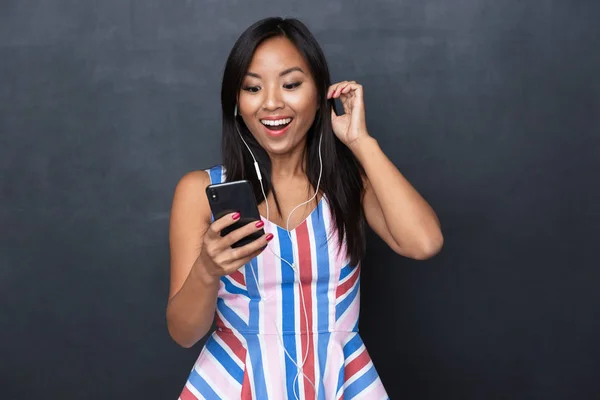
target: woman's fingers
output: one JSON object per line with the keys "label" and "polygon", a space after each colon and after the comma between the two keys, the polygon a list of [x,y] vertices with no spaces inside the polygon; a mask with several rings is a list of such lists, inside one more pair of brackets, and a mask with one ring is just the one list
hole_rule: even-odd
{"label": "woman's fingers", "polygon": [[237,213],[231,213],[227,214],[216,220],[209,226],[207,233],[211,239],[220,238],[221,231],[227,227],[237,222],[240,218],[240,213],[236,212]]}
{"label": "woman's fingers", "polygon": [[264,222],[260,221],[253,221],[231,232],[224,237],[224,244],[228,247],[232,246],[233,244],[246,237],[262,229]]}

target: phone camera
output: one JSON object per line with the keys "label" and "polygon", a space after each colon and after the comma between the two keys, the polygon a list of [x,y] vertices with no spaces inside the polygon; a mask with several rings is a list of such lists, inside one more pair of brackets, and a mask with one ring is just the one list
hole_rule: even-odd
{"label": "phone camera", "polygon": [[217,191],[213,189],[211,189],[210,192],[211,199],[216,201],[218,197],[217,195]]}

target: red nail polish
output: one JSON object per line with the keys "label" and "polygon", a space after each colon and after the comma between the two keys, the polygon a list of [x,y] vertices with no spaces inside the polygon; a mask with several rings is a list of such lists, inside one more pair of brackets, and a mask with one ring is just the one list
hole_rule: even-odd
{"label": "red nail polish", "polygon": [[254,225],[258,228],[260,228],[264,226],[264,222],[263,221],[259,221]]}
{"label": "red nail polish", "polygon": [[236,220],[240,218],[240,214],[241,213],[237,212],[236,213],[232,215],[232,217],[235,221]]}
{"label": "red nail polish", "polygon": [[273,239],[274,235],[271,233],[270,233],[266,236],[266,240],[269,241]]}

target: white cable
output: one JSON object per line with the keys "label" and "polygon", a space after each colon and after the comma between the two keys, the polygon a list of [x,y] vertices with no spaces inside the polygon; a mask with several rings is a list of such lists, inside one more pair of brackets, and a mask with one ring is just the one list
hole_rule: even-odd
{"label": "white cable", "polygon": [[[314,382],[304,373],[303,368],[308,357],[311,337],[307,331],[307,348],[300,367],[296,362],[289,354],[283,342],[283,335],[275,321],[272,318],[271,321],[275,327],[280,342],[285,353],[292,363],[296,366],[298,371],[294,379],[293,387],[296,399],[299,400],[296,390],[296,384],[301,373],[311,385],[317,394],[317,391]],[[258,163],[253,153],[239,130],[237,122],[235,119],[237,115],[237,104],[234,114],[234,123],[238,134],[250,153],[254,161],[254,165],[260,184],[263,196],[265,200],[266,210],[267,214],[266,218],[270,223],[269,216],[269,204],[267,200]],[[294,211],[299,207],[312,201],[317,196],[320,184],[323,169],[321,151],[322,133],[319,139],[319,145],[318,149],[320,165],[319,177],[314,195],[308,200],[296,206],[289,214],[286,223],[286,230],[292,246],[294,246],[289,228],[289,220]],[[298,270],[294,265],[273,252],[267,243],[267,247],[273,255],[289,265],[297,276],[299,284],[299,291],[301,295],[306,327],[308,327],[308,319],[301,281]],[[268,300],[262,294],[260,290],[254,270],[251,266],[251,269],[257,289],[262,300]],[[302,339],[300,334],[300,340]]]}

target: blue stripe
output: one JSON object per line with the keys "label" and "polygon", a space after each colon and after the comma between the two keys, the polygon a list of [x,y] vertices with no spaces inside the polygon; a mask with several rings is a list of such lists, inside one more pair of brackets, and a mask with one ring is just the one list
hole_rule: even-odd
{"label": "blue stripe", "polygon": [[[282,279],[281,289],[282,291],[282,332],[295,332],[295,312],[296,312],[294,295],[295,283],[295,271],[286,263],[281,260],[280,264]],[[278,227],[277,230],[280,246],[279,252],[281,258],[293,264],[294,263],[292,244],[286,230]],[[294,379],[297,373],[297,367],[286,354],[285,358],[286,378],[287,398],[293,399],[297,396],[294,393]],[[297,363],[295,334],[285,334],[283,337],[284,346],[292,359]],[[296,392],[299,392],[298,385],[296,381]]]}
{"label": "blue stripe", "polygon": [[[210,177],[211,184],[217,184],[222,182],[222,166],[218,165],[211,167],[208,172]],[[211,212],[211,222],[214,222],[215,219],[213,214]]]}
{"label": "blue stripe", "polygon": [[321,379],[319,384],[317,396],[318,400],[327,400],[325,392],[325,388],[323,380],[326,367],[327,359],[327,355],[328,345],[330,338],[330,333],[320,333],[317,338],[318,344],[317,343],[320,374]]}
{"label": "blue stripe", "polygon": [[[346,360],[353,354],[360,349],[363,343],[363,342],[359,334],[354,334],[354,336],[344,345],[343,349],[344,359]],[[343,385],[344,381],[345,364],[343,365],[340,370],[338,378],[338,383],[337,390],[338,392]],[[349,394],[347,394],[347,388],[344,391],[344,399],[348,398]]]}
{"label": "blue stripe", "polygon": [[225,369],[235,380],[242,384],[243,380],[244,372],[221,346],[216,340],[212,339],[207,341],[206,348]]}
{"label": "blue stripe", "polygon": [[246,337],[249,355],[252,366],[252,372],[254,385],[254,389],[257,399],[268,399],[263,367],[261,346],[257,335],[251,335]]}
{"label": "blue stripe", "polygon": [[215,393],[207,382],[199,375],[195,369],[193,369],[188,378],[190,382],[202,396],[208,400],[220,400],[219,396]]}
{"label": "blue stripe", "polygon": [[372,364],[370,368],[359,378],[345,388],[344,393],[344,398],[349,400],[358,395],[368,387],[377,377],[377,373],[373,364]]}
{"label": "blue stripe", "polygon": [[219,297],[217,300],[217,307],[219,311],[223,316],[223,318],[229,322],[234,330],[241,331],[247,330],[247,324],[232,310],[225,304],[224,298]]}
{"label": "blue stripe", "polygon": [[347,342],[344,346],[343,350],[344,358],[347,359],[362,346],[363,342],[359,334],[354,334],[353,338]]}
{"label": "blue stripe", "polygon": [[238,287],[232,283],[228,277],[221,277],[221,283],[222,281],[226,290],[226,291],[232,294],[237,294],[242,295],[248,298],[248,294],[247,290]]}
{"label": "blue stripe", "polygon": [[318,275],[316,287],[317,309],[317,328],[319,332],[324,332],[329,330],[329,320],[328,316],[329,308],[328,296],[330,280],[329,265],[329,252],[327,238],[327,234],[323,218],[321,217],[322,213],[322,203],[319,203],[318,212],[312,214],[313,237],[314,237],[317,267],[317,275]]}
{"label": "blue stripe", "polygon": [[[317,267],[317,273],[318,277],[316,287],[317,309],[317,328],[319,332],[323,332],[328,331],[329,325],[329,309],[328,294],[330,281],[329,264],[329,253],[326,229],[322,211],[322,202],[320,202],[317,208],[317,212],[312,214],[311,220],[313,228]],[[317,334],[317,347],[319,363],[320,375],[323,376],[326,366],[328,345],[330,338],[330,334]],[[317,396],[319,400],[326,400],[324,383],[321,381],[318,388]]]}
{"label": "blue stripe", "polygon": [[218,165],[211,167],[209,171],[212,185],[213,184],[217,184],[222,183],[222,166]]}
{"label": "blue stripe", "polygon": [[338,392],[339,393],[340,390],[343,385],[344,381],[344,365],[342,365],[339,372],[338,379],[338,383],[336,393],[336,397]]}
{"label": "blue stripe", "polygon": [[358,277],[356,283],[355,281],[354,287],[351,291],[343,301],[336,305],[336,320],[338,320],[343,314],[355,299],[357,294],[359,290],[360,277]]}
{"label": "blue stripe", "polygon": [[348,264],[344,267],[342,269],[340,273],[339,281],[341,282],[342,280],[352,272],[353,268],[353,267]]}
{"label": "blue stripe", "polygon": [[257,266],[257,259],[253,258],[250,262],[245,265],[245,274],[247,291],[250,297],[249,310],[249,329],[253,332],[259,332],[259,305],[261,298],[255,277],[257,281],[259,276]]}

